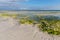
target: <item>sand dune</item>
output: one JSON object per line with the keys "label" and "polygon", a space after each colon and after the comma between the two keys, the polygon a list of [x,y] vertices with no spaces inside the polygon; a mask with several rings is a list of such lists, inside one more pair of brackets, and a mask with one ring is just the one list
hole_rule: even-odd
{"label": "sand dune", "polygon": [[34,28],[33,25],[29,24],[21,24],[19,25],[16,19],[14,19],[10,17],[6,18],[0,17],[0,40],[60,40],[60,37],[55,36],[51,37],[53,36],[47,34],[40,31],[39,33],[39,31],[36,25]]}

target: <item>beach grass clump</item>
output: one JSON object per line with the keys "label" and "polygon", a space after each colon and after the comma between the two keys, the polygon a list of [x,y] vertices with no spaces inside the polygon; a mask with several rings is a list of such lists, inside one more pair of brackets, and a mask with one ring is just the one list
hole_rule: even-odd
{"label": "beach grass clump", "polygon": [[[41,25],[39,25],[39,27],[38,27],[40,30],[42,30],[43,32],[47,32],[48,34],[53,34],[53,35],[60,35],[60,20],[59,17],[56,17],[56,16],[50,16],[50,17],[48,16],[48,18],[45,16],[44,17],[41,17],[40,23]],[[43,18],[43,19],[42,18]]]}
{"label": "beach grass clump", "polygon": [[21,18],[19,21],[19,23],[24,24],[33,24],[34,20],[32,20],[25,18]]}

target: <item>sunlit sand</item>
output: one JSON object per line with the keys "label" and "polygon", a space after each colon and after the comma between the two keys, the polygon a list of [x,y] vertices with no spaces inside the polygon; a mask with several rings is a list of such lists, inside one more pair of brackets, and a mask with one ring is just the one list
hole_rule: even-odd
{"label": "sunlit sand", "polygon": [[38,30],[37,25],[36,27],[36,24],[34,28],[32,24],[19,24],[17,20],[11,17],[3,18],[5,17],[0,17],[0,40],[60,40],[60,37],[56,36],[49,35],[45,33],[43,33],[43,32]]}

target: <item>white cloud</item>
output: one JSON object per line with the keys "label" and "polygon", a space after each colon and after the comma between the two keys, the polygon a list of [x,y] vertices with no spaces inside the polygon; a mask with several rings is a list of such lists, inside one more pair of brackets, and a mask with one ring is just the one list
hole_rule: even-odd
{"label": "white cloud", "polygon": [[60,5],[53,5],[51,6],[42,6],[37,8],[40,8],[42,10],[60,10]]}
{"label": "white cloud", "polygon": [[14,9],[18,10],[16,9],[22,9],[20,10],[24,9],[27,9],[27,6],[25,4],[21,4],[17,2],[28,2],[30,0],[0,0],[0,9],[5,9],[3,10],[8,9],[12,9],[10,10]]}
{"label": "white cloud", "polygon": [[0,11],[2,9],[3,10],[7,10],[5,9],[10,10],[25,10],[29,8],[27,6],[23,4],[24,5],[17,3],[0,3]]}
{"label": "white cloud", "polygon": [[11,2],[13,0],[0,0],[0,2]]}
{"label": "white cloud", "polygon": [[30,0],[0,0],[0,2],[28,2]]}
{"label": "white cloud", "polygon": [[28,10],[30,8],[21,7],[20,10]]}

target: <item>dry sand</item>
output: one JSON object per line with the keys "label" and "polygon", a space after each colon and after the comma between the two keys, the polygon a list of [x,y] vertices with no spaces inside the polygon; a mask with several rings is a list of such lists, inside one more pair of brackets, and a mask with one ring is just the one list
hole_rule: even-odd
{"label": "dry sand", "polygon": [[33,25],[31,24],[20,24],[20,26],[16,19],[14,19],[10,17],[6,18],[0,17],[0,40],[60,40],[60,37],[56,36],[53,36],[52,38],[52,36],[42,32],[38,30],[37,26],[33,27]]}

